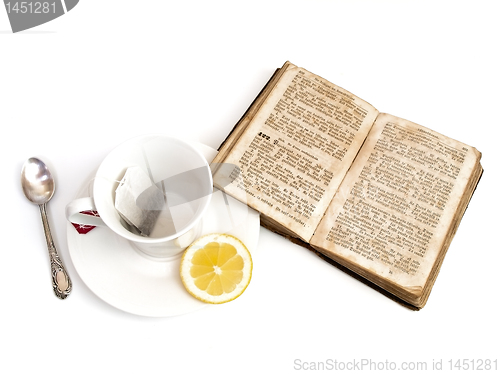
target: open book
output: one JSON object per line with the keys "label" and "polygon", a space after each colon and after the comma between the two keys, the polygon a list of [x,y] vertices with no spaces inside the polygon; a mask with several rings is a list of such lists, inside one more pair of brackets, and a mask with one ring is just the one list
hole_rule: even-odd
{"label": "open book", "polygon": [[329,261],[394,299],[413,309],[420,309],[425,305],[448,248],[482,173],[480,162],[481,154],[476,149],[416,124],[378,111],[362,99],[314,74],[287,62],[273,76],[221,146],[214,163],[237,165],[240,176],[229,168],[220,168],[214,175],[214,185],[260,212],[263,226],[313,250]]}

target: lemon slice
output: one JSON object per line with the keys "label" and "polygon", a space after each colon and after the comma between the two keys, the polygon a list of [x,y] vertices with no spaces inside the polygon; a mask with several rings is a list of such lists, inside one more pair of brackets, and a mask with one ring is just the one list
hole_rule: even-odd
{"label": "lemon slice", "polygon": [[186,249],[181,260],[180,271],[181,280],[189,293],[199,300],[209,303],[218,304],[227,302],[235,299],[241,295],[249,284],[251,278],[253,265],[250,253],[243,243],[235,237],[227,234],[209,234],[198,239]]}

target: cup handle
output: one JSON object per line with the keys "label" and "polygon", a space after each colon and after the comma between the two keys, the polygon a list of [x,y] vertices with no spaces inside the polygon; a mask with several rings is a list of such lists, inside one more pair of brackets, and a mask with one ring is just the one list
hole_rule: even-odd
{"label": "cup handle", "polygon": [[70,222],[84,225],[99,226],[106,226],[100,217],[83,214],[80,212],[91,210],[95,211],[96,210],[93,198],[89,197],[83,197],[75,200],[68,204],[65,211],[66,217]]}

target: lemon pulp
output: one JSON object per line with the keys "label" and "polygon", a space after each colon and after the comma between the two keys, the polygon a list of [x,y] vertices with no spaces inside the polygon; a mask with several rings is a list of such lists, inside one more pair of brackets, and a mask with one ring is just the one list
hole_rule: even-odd
{"label": "lemon pulp", "polygon": [[252,260],[249,251],[239,239],[226,234],[210,234],[197,240],[187,248],[181,261],[181,279],[188,292],[200,300],[211,303],[223,303],[234,299],[242,294],[250,282],[252,269]]}

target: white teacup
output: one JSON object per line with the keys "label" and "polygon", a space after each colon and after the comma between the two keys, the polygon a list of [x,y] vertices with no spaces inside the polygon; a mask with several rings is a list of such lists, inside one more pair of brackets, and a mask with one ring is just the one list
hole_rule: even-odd
{"label": "white teacup", "polygon": [[[66,216],[69,221],[79,224],[97,226],[106,226],[118,235],[130,241],[134,246],[145,254],[157,258],[168,258],[180,254],[197,236],[200,231],[201,219],[210,202],[212,189],[212,177],[207,160],[197,149],[182,140],[164,135],[155,134],[138,137],[121,144],[107,155],[99,167],[94,180],[92,196],[78,199],[68,204],[66,208]],[[168,231],[161,235],[145,237],[133,231],[121,217],[115,207],[115,192],[127,169],[133,166],[138,166],[148,174],[152,182],[164,190],[167,200],[169,227]],[[100,218],[79,213],[88,210],[96,210]],[[164,224],[160,217],[156,226]]]}

